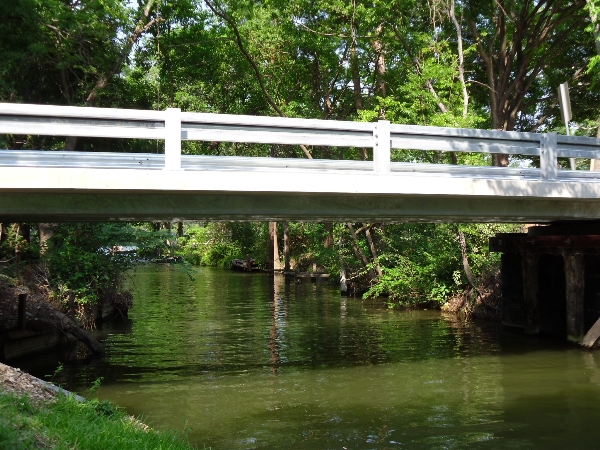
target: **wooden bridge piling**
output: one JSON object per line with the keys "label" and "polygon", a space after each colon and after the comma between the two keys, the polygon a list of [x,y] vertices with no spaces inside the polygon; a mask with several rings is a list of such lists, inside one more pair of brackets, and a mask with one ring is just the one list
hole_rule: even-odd
{"label": "wooden bridge piling", "polygon": [[525,319],[524,330],[527,334],[535,334],[539,333],[539,304],[538,287],[539,283],[538,276],[538,264],[539,254],[525,251],[522,256],[523,293],[526,317]]}
{"label": "wooden bridge piling", "polygon": [[585,344],[600,337],[600,324],[598,324],[598,336],[586,336],[586,332],[600,319],[600,223],[575,223],[533,227],[526,233],[499,234],[490,240],[490,251],[502,252],[502,270],[503,324],[520,327],[528,334],[548,334],[561,336],[570,341]]}
{"label": "wooden bridge piling", "polygon": [[567,318],[566,322],[567,330],[567,340],[574,342],[580,342],[585,333],[584,324],[584,316],[585,282],[584,275],[585,273],[584,254],[564,254],[565,285],[566,289],[565,295],[566,299],[566,312]]}

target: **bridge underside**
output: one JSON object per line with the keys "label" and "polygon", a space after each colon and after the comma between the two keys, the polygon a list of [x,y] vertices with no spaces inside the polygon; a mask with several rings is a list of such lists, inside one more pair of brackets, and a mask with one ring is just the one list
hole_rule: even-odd
{"label": "bridge underside", "polygon": [[232,170],[207,170],[183,171],[120,169],[1,167],[0,172],[0,222],[30,221],[74,221],[217,220],[254,221],[279,220],[308,221],[381,221],[388,222],[409,221],[432,222],[544,222],[600,219],[600,183],[557,181],[551,182],[523,179],[490,179],[434,174],[393,173],[385,176],[356,171]]}
{"label": "bridge underside", "polygon": [[85,192],[56,191],[52,192],[3,192],[0,196],[0,222],[129,221],[203,220],[212,221],[262,221],[271,220],[312,221],[449,222],[541,222],[600,219],[600,201],[483,197],[468,198],[452,196],[408,196],[388,194],[370,195],[298,193],[284,193],[178,192],[151,191],[137,192],[99,191],[90,190]]}

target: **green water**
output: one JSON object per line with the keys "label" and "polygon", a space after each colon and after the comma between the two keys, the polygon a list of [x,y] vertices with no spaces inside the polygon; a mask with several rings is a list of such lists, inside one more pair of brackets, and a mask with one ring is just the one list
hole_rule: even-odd
{"label": "green water", "polygon": [[[216,449],[455,449],[470,448],[531,449],[598,448],[600,442],[600,355],[558,342],[526,337],[503,329],[496,324],[466,325],[433,311],[400,311],[381,308],[381,302],[340,298],[338,293],[325,285],[287,284],[281,279],[205,268],[195,269],[191,275],[179,266],[139,266],[131,281],[135,303],[127,321],[115,321],[102,330],[108,357],[90,362],[68,362],[55,380],[82,393],[98,377],[104,378],[98,394],[101,399],[110,399],[134,415],[141,415],[156,428],[184,431],[194,443]],[[39,361],[29,369],[40,374],[49,373],[52,363]]]}

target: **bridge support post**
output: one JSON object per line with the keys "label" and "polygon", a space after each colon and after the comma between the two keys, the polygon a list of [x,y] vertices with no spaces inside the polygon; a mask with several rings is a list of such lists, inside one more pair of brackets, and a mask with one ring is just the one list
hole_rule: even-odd
{"label": "bridge support post", "polygon": [[565,223],[548,226],[530,227],[527,233],[501,233],[490,239],[490,250],[503,253],[502,277],[503,321],[504,325],[522,327],[527,334],[539,333],[554,335],[585,346],[593,346],[600,341],[600,258],[600,222],[583,223]]}
{"label": "bridge support post", "polygon": [[385,120],[379,120],[374,128],[374,136],[375,144],[373,150],[374,173],[389,173],[391,168],[391,145],[390,122]]}
{"label": "bridge support post", "polygon": [[584,322],[584,296],[585,292],[584,269],[584,254],[571,254],[563,253],[566,288],[566,305],[567,339],[573,342],[579,342],[583,337],[585,333]]}
{"label": "bridge support post", "polygon": [[181,110],[178,108],[168,108],[165,113],[166,114],[165,121],[165,170],[181,170]]}
{"label": "bridge support post", "polygon": [[556,180],[558,175],[557,158],[557,133],[551,132],[540,135],[540,158],[541,180],[547,181]]}
{"label": "bridge support post", "polygon": [[538,264],[539,258],[538,253],[524,252],[522,256],[523,290],[523,295],[525,311],[525,318],[524,331],[528,334],[537,334],[540,332],[539,321],[540,316],[539,305],[539,298],[538,294],[539,290]]}

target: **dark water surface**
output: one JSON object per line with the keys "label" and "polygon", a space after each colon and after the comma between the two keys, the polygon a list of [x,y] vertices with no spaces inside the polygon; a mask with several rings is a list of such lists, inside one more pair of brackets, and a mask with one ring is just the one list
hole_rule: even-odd
{"label": "dark water surface", "polygon": [[[131,281],[135,303],[127,321],[114,321],[102,330],[108,357],[88,363],[67,363],[54,380],[83,394],[97,377],[105,378],[97,394],[125,408],[130,414],[141,415],[156,428],[185,431],[192,442],[215,449],[452,449],[475,448],[504,449],[590,449],[600,447],[600,353],[589,352],[555,341],[525,337],[494,325],[466,325],[433,311],[403,311],[383,309],[378,301],[340,298],[337,292],[324,285],[288,284],[276,277],[275,284],[266,275],[247,274],[207,268],[193,269],[194,281],[181,266],[139,266]],[[57,361],[20,364],[40,377],[54,370]]]}

